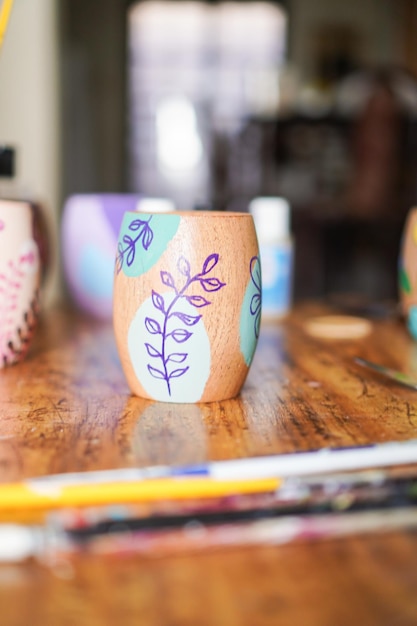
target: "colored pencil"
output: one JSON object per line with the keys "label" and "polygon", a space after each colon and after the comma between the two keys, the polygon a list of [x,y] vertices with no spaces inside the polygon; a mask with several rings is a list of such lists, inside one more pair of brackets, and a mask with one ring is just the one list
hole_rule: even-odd
{"label": "colored pencil", "polygon": [[19,515],[25,519],[33,513],[51,511],[57,509],[76,507],[97,506],[108,504],[152,502],[163,500],[182,500],[186,499],[222,497],[235,494],[262,493],[276,490],[282,482],[276,478],[270,478],[250,480],[236,480],[214,481],[206,477],[166,478],[148,480],[101,483],[89,483],[70,485],[45,485],[41,488],[32,482],[4,484],[0,486],[0,520],[19,519]]}
{"label": "colored pencil", "polygon": [[[195,551],[202,552],[219,548],[276,545],[299,542],[308,542],[352,535],[374,534],[378,532],[388,532],[406,529],[415,529],[417,525],[417,507],[393,509],[307,515],[292,515],[269,519],[262,519],[246,523],[221,524],[213,526],[195,525],[190,524],[180,529],[171,529],[166,531],[122,532],[115,534],[104,533],[93,537],[89,542],[65,541],[65,535],[61,535],[63,549],[71,552],[80,549],[84,552],[115,555],[148,554],[157,555],[182,554]],[[59,532],[56,536],[60,538]]]}
{"label": "colored pencil", "polygon": [[1,47],[7,28],[14,0],[4,0],[0,12],[0,47]]}
{"label": "colored pencil", "polygon": [[412,440],[352,448],[328,449],[271,456],[213,462],[208,464],[177,467],[156,466],[140,469],[132,468],[70,474],[61,474],[42,477],[23,482],[0,485],[0,519],[7,519],[8,515],[26,514],[63,508],[134,502],[154,502],[164,500],[180,500],[195,498],[210,498],[236,494],[272,492],[278,489],[286,478],[330,474],[343,471],[359,471],[367,468],[400,466],[417,462],[417,440]]}

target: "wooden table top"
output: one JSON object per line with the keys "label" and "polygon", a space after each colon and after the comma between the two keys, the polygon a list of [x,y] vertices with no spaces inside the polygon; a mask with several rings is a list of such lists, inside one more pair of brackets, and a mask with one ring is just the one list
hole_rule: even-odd
{"label": "wooden table top", "polygon": [[[352,362],[356,355],[417,375],[417,344],[409,336],[401,319],[372,321],[372,333],[360,340],[324,340],[311,337],[304,330],[304,321],[324,311],[319,305],[302,305],[284,321],[263,324],[254,362],[240,398],[219,403],[196,405],[157,404],[130,395],[118,358],[111,324],[90,320],[63,308],[50,311],[42,318],[36,341],[25,362],[0,372],[0,481],[7,482],[50,473],[160,464],[180,464],[343,446],[417,438],[417,393],[370,372]],[[115,557],[81,554],[48,567],[35,561],[0,565],[1,626],[144,624],[148,626],[189,626],[350,625],[353,619],[362,626],[417,625],[417,532],[406,530],[258,547],[214,549],[188,554]]]}

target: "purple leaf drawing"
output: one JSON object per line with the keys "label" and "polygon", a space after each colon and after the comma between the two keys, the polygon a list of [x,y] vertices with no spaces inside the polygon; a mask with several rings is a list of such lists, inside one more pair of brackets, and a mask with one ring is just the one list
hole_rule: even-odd
{"label": "purple leaf drawing", "polygon": [[207,279],[200,279],[200,283],[203,288],[206,292],[214,292],[220,290],[224,285],[225,287],[225,283],[222,283],[219,279],[215,278],[209,278]]}
{"label": "purple leaf drawing", "polygon": [[152,290],[152,301],[155,308],[156,308],[164,313],[165,311],[165,306],[163,297],[159,294],[156,291]]}
{"label": "purple leaf drawing", "polygon": [[146,316],[145,323],[146,328],[150,334],[162,334],[161,328],[158,322],[159,321],[157,321],[151,318],[147,317]]}
{"label": "purple leaf drawing", "polygon": [[[183,310],[181,305],[185,303],[197,309],[210,305],[212,303],[202,295],[189,292],[191,285],[199,285],[206,293],[215,292],[227,285],[218,278],[211,276],[205,277],[217,266],[220,257],[216,252],[206,258],[202,266],[202,271],[192,276],[190,263],[184,256],[178,257],[177,268],[182,285],[177,283],[173,275],[166,271],[160,271],[161,283],[174,291],[171,301],[152,289],[151,299],[153,307],[162,314],[163,319],[161,323],[150,317],[145,317],[145,328],[153,336],[161,335],[160,346],[156,347],[150,343],[144,343],[149,357],[160,359],[161,363],[160,369],[147,364],[148,371],[156,379],[164,380],[166,385],[169,396],[171,396],[171,379],[180,378],[190,369],[189,365],[171,370],[170,365],[184,363],[189,356],[187,352],[170,351],[170,344],[184,344],[192,337],[193,333],[185,328],[197,325],[202,318],[201,314],[193,315]],[[172,326],[181,322],[185,327]],[[181,277],[185,277],[185,281]]]}
{"label": "purple leaf drawing", "polygon": [[259,257],[253,256],[250,262],[250,274],[252,282],[255,288],[255,292],[251,299],[250,306],[250,312],[254,319],[254,332],[257,339],[259,336],[261,318],[262,300],[261,287],[262,283],[261,278],[261,272],[260,268]]}
{"label": "purple leaf drawing", "polygon": [[182,312],[174,312],[170,315],[178,317],[182,322],[188,326],[192,326],[196,324],[200,320],[202,316],[201,315],[193,316],[190,315]]}
{"label": "purple leaf drawing", "polygon": [[209,273],[217,264],[219,259],[219,255],[217,254],[212,254],[208,256],[203,265],[202,274],[203,275],[205,275]]}
{"label": "purple leaf drawing", "polygon": [[140,219],[136,219],[132,221],[129,226],[129,229],[133,231],[140,231],[140,234],[142,231],[145,223],[141,220]]}
{"label": "purple leaf drawing", "polygon": [[154,234],[153,233],[152,229],[147,225],[144,230],[142,239],[144,250],[148,250],[152,242]]}
{"label": "purple leaf drawing", "polygon": [[126,249],[127,251],[126,262],[128,266],[131,266],[134,260],[135,256],[135,248],[133,244],[132,246],[132,238],[128,236],[123,237],[123,242],[127,244],[127,248]]}
{"label": "purple leaf drawing", "polygon": [[261,296],[260,294],[256,294],[252,296],[252,297],[250,305],[250,311],[252,315],[257,315],[261,305]]}
{"label": "purple leaf drawing", "polygon": [[195,307],[200,308],[208,305],[211,304],[210,302],[203,297],[198,295],[193,295],[191,296],[186,296],[186,300],[192,305]]}
{"label": "purple leaf drawing", "polygon": [[179,258],[177,266],[180,273],[185,276],[188,277],[190,276],[190,272],[191,270],[189,262],[184,258],[186,257],[181,257]]}
{"label": "purple leaf drawing", "polygon": [[162,282],[165,285],[172,288],[175,288],[175,282],[172,276],[169,272],[163,271],[161,271],[160,274]]}
{"label": "purple leaf drawing", "polygon": [[171,337],[178,343],[182,343],[188,340],[192,335],[192,333],[183,329],[177,329],[173,331],[167,335]]}
{"label": "purple leaf drawing", "polygon": [[149,365],[147,365],[148,370],[154,378],[157,378],[165,380],[166,377],[165,372],[162,371],[156,368]]}
{"label": "purple leaf drawing", "polygon": [[145,343],[145,346],[149,356],[156,358],[160,358],[161,357],[161,353],[150,344],[149,343]]}
{"label": "purple leaf drawing", "polygon": [[167,361],[167,362],[171,362],[180,363],[184,362],[188,355],[187,353],[172,353],[168,356]]}
{"label": "purple leaf drawing", "polygon": [[177,378],[183,375],[189,368],[189,366],[184,367],[186,368],[180,368],[172,371],[169,375],[169,379],[173,378]]}

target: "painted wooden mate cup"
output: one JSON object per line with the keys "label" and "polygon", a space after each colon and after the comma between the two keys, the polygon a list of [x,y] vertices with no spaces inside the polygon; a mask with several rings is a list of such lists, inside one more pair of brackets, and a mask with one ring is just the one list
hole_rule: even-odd
{"label": "painted wooden mate cup", "polygon": [[40,290],[44,268],[43,254],[45,243],[44,234],[41,229],[42,221],[38,206],[29,202],[13,200],[0,200],[0,368],[19,362],[25,357],[31,344],[36,327],[39,310]]}
{"label": "painted wooden mate cup", "polygon": [[409,330],[412,336],[417,340],[417,208],[412,208],[409,212],[404,226],[400,252],[399,265],[399,292],[402,311],[406,319]]}
{"label": "painted wooden mate cup", "polygon": [[245,213],[190,211],[181,211],[156,214],[126,213],[120,231],[115,269],[113,318],[116,341],[124,372],[131,390],[136,395],[158,401],[185,403],[218,401],[236,396],[244,384],[255,350],[259,332],[261,312],[261,273],[257,240],[252,215]]}

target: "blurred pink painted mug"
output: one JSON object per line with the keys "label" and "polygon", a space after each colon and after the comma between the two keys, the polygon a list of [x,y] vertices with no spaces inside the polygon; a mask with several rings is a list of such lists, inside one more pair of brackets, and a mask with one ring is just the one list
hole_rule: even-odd
{"label": "blurred pink painted mug", "polygon": [[40,286],[42,281],[44,236],[40,228],[41,220],[38,206],[29,202],[14,200],[0,200],[0,368],[16,363],[25,357],[30,347],[35,330],[39,311]]}

